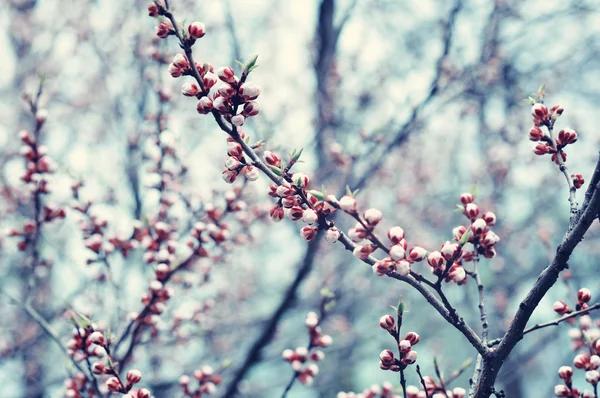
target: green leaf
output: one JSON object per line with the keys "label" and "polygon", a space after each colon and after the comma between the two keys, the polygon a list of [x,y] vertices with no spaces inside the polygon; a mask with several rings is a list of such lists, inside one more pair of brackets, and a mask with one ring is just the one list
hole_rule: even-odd
{"label": "green leaf", "polygon": [[323,200],[325,196],[322,192],[315,190],[310,190],[307,192],[314,196],[319,200]]}
{"label": "green leaf", "polygon": [[292,159],[291,159],[295,164],[298,161],[303,151],[303,149],[302,147],[299,151],[297,154],[295,149],[292,155]]}
{"label": "green leaf", "polygon": [[244,64],[240,61],[238,60],[234,61],[243,69],[245,68]]}
{"label": "green leaf", "polygon": [[472,232],[470,228],[462,235],[462,236],[459,243],[460,243],[461,246],[464,246],[468,241],[470,237]]}
{"label": "green leaf", "polygon": [[283,174],[283,173],[279,167],[275,166],[268,165],[269,169],[275,174],[281,177]]}
{"label": "green leaf", "polygon": [[352,196],[355,197],[357,196],[360,191],[360,189],[356,189],[356,190],[352,192]]}
{"label": "green leaf", "polygon": [[258,54],[255,54],[247,63],[244,68],[245,69],[249,71],[249,72],[256,68],[259,65],[256,65],[257,57],[258,59]]}
{"label": "green leaf", "polygon": [[346,195],[351,196],[353,196],[352,190],[348,187],[350,186],[346,186]]}
{"label": "green leaf", "polygon": [[320,293],[321,297],[331,299],[335,298],[335,294],[327,287],[323,287],[320,291]]}
{"label": "green leaf", "polygon": [[325,312],[330,312],[335,307],[336,303],[336,301],[334,300],[332,300],[325,304],[324,308]]}
{"label": "green leaf", "polygon": [[406,308],[404,302],[402,298],[400,298],[400,300],[396,309],[397,314],[400,316],[402,316],[405,311],[406,313]]}
{"label": "green leaf", "polygon": [[475,197],[477,194],[477,186],[473,186],[470,191],[471,194]]}
{"label": "green leaf", "polygon": [[73,320],[76,324],[76,325],[80,327],[85,328],[89,327],[92,323],[90,319],[85,316],[74,311],[75,310],[70,310],[70,314]]}

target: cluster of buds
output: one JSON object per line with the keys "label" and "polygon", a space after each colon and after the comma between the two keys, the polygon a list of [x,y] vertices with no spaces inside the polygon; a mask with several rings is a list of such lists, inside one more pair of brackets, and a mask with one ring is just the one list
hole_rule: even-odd
{"label": "cluster of buds", "polygon": [[[150,282],[148,292],[143,295],[141,299],[142,303],[145,305],[145,309],[138,315],[134,314],[129,315],[138,321],[147,325],[155,326],[158,321],[158,315],[162,314],[166,308],[166,302],[174,295],[174,290],[170,287],[166,287],[158,280],[154,280]],[[157,266],[157,275],[159,272]],[[165,272],[169,272],[167,269]]]}
{"label": "cluster of buds", "polygon": [[466,392],[465,388],[457,387],[451,390],[445,390],[441,384],[436,382],[431,376],[424,376],[423,380],[425,387],[424,391],[415,386],[407,386],[407,398],[462,398],[466,397]]}
{"label": "cluster of buds", "polygon": [[79,362],[89,358],[100,358],[105,356],[106,352],[104,348],[106,341],[103,334],[99,331],[95,330],[96,328],[93,324],[86,327],[79,327],[74,330],[71,338],[67,343],[67,354],[77,362]]}
{"label": "cluster of buds", "polygon": [[[575,308],[576,311],[588,309],[589,305],[588,304],[591,299],[591,291],[587,288],[580,288],[577,294],[577,302]],[[562,316],[572,313],[573,309],[570,308],[566,302],[560,300],[553,303],[553,310],[558,314]],[[569,322],[574,322],[574,319],[570,319]]]}
{"label": "cluster of buds", "polygon": [[375,384],[366,389],[362,393],[346,392],[339,392],[336,396],[336,398],[399,398],[402,396],[395,393],[394,392],[392,384],[388,382],[384,382],[381,386]]}
{"label": "cluster of buds", "polygon": [[[552,133],[556,119],[562,114],[563,108],[557,105],[548,110],[544,104],[540,103],[535,103],[532,108],[532,113],[534,125],[529,132],[529,139],[537,143],[534,149],[534,154],[542,156],[550,153],[552,161],[559,165],[566,161],[567,156],[563,149],[568,145],[576,142],[578,138],[577,134],[574,130],[567,128],[560,130],[555,138]],[[547,134],[542,128],[547,128]]]}
{"label": "cluster of buds", "polygon": [[[415,262],[421,261],[426,258],[427,251],[421,247],[415,246],[409,250],[404,231],[400,226],[390,228],[387,234],[390,244],[389,257],[377,261],[373,266],[373,271],[376,275],[381,276],[391,272],[395,272],[401,275],[408,275],[411,270],[411,265]],[[364,237],[362,230],[357,225],[354,230],[349,231],[350,236],[354,240]],[[355,235],[358,230],[358,236]]]}
{"label": "cluster of buds", "polygon": [[379,357],[380,361],[380,368],[383,370],[390,370],[394,372],[403,371],[407,366],[416,362],[417,356],[417,352],[411,349],[420,341],[419,334],[412,332],[408,332],[401,340],[400,335],[402,324],[404,309],[404,304],[401,300],[396,309],[398,322],[392,315],[385,315],[381,317],[379,323],[380,327],[388,332],[394,339],[397,346],[399,356],[397,359],[391,350],[386,349],[381,352]]}
{"label": "cluster of buds", "polygon": [[198,369],[193,372],[193,377],[197,380],[198,384],[194,389],[190,387],[191,378],[186,375],[180,376],[179,383],[183,390],[184,396],[192,398],[201,398],[207,395],[213,394],[217,391],[217,387],[221,382],[221,376],[214,371],[212,367],[208,366],[204,366],[200,369]]}
{"label": "cluster of buds", "polygon": [[[233,183],[240,174],[244,175],[248,181],[253,181],[257,180],[260,174],[259,169],[249,161],[244,155],[242,146],[231,137],[227,137],[227,154],[228,156],[225,161],[225,169],[222,173],[223,180],[228,183]],[[240,137],[245,139],[245,134],[240,131]]]}
{"label": "cluster of buds", "polygon": [[92,370],[96,375],[104,374],[113,374],[114,376],[109,377],[106,381],[106,385],[109,391],[113,393],[121,393],[125,394],[122,398],[150,398],[151,394],[150,391],[144,388],[140,389],[133,389],[134,385],[140,382],[142,375],[140,371],[135,369],[127,371],[125,383],[118,375],[116,370],[111,366],[105,366],[100,361],[93,364]]}
{"label": "cluster of buds", "polygon": [[223,84],[219,85],[211,95],[200,97],[197,106],[197,111],[201,114],[206,114],[214,111],[222,115],[235,126],[239,127],[243,125],[247,118],[257,115],[261,110],[260,102],[256,100],[260,94],[260,88],[251,82],[245,82],[255,60],[255,58],[243,71],[241,77],[235,75],[233,68],[229,67],[223,67],[217,70],[217,77]]}
{"label": "cluster of buds", "polygon": [[49,193],[48,182],[48,175],[54,172],[55,168],[55,163],[47,153],[47,147],[39,144],[31,133],[25,130],[19,131],[19,137],[23,144],[20,149],[20,155],[25,159],[25,171],[21,178],[21,180],[30,185],[32,189],[32,194],[45,194]]}
{"label": "cluster of buds", "polygon": [[289,362],[295,373],[295,377],[303,384],[308,385],[312,385],[314,377],[318,374],[319,370],[317,363],[321,361],[325,356],[323,352],[320,348],[328,347],[332,342],[331,336],[322,333],[320,326],[320,320],[318,315],[313,312],[308,313],[305,321],[308,331],[310,341],[308,347],[301,346],[296,348],[295,350],[287,349],[283,351],[282,356],[285,361]]}
{"label": "cluster of buds", "polygon": [[[88,385],[87,380],[84,374],[78,371],[73,377],[66,379],[64,383],[65,389],[64,396],[68,398],[83,398],[87,396],[92,396],[93,392],[93,387]],[[86,390],[90,391],[90,395],[86,395]]]}
{"label": "cluster of buds", "polygon": [[[582,391],[572,385],[573,368],[567,366],[561,366],[558,371],[558,376],[563,380],[564,384],[557,384],[554,388],[554,393],[557,397],[580,398],[597,398],[594,391],[586,389]],[[600,378],[600,374],[597,370],[593,369],[588,371],[587,370],[585,377],[587,382],[591,384],[595,390]]]}

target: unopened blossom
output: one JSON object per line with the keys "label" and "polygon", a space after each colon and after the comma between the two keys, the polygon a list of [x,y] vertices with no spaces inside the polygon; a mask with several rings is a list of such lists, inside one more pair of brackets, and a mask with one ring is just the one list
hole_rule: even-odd
{"label": "unopened blossom", "polygon": [[595,386],[596,385],[597,385],[600,378],[600,373],[596,370],[589,370],[591,371],[587,371],[585,375],[586,381]]}
{"label": "unopened blossom", "polygon": [[380,210],[372,208],[367,210],[363,213],[363,217],[367,223],[368,225],[372,227],[376,225],[380,222],[382,218],[382,214]]}
{"label": "unopened blossom", "polygon": [[578,137],[577,133],[573,130],[569,128],[565,128],[558,133],[557,140],[557,144],[563,146],[570,144],[571,144],[577,141]]}
{"label": "unopened blossom", "polygon": [[399,226],[395,226],[390,229],[387,234],[390,241],[393,245],[400,243],[400,241],[404,239],[405,235],[405,234],[404,230],[400,227]]}
{"label": "unopened blossom", "polygon": [[353,253],[355,256],[362,260],[363,260],[367,259],[374,249],[372,245],[359,245],[354,248]]}
{"label": "unopened blossom", "polygon": [[406,252],[403,246],[401,245],[395,245],[390,248],[389,255],[392,259],[396,261],[399,260],[404,259]]}
{"label": "unopened blossom", "polygon": [[245,121],[245,117],[241,114],[237,114],[239,115],[234,116],[231,118],[231,122],[233,125],[238,126],[238,127],[243,125]]}
{"label": "unopened blossom", "polygon": [[158,37],[163,39],[168,37],[173,32],[173,27],[170,21],[166,20],[165,20],[158,25],[156,29],[156,34]]}
{"label": "unopened blossom", "polygon": [[314,240],[315,237],[317,232],[317,228],[315,227],[310,226],[306,226],[301,229],[301,235],[303,239],[309,242],[313,240]]}
{"label": "unopened blossom", "polygon": [[393,316],[389,315],[385,315],[380,318],[380,319],[379,323],[380,327],[384,329],[389,331],[391,330],[395,330],[395,320]]}
{"label": "unopened blossom", "polygon": [[200,91],[200,90],[196,83],[190,82],[186,82],[182,87],[182,94],[185,96],[196,96]]}
{"label": "unopened blossom", "polygon": [[218,68],[217,74],[218,78],[224,82],[232,84],[236,84],[237,83],[237,79],[234,72],[233,68],[229,67],[223,67],[219,69]]}
{"label": "unopened blossom", "polygon": [[264,152],[264,157],[267,164],[273,166],[279,167],[281,164],[281,159],[279,156],[272,152],[268,150]]}
{"label": "unopened blossom", "polygon": [[330,242],[334,243],[335,242],[339,239],[340,235],[340,233],[338,229],[336,228],[329,228],[325,233],[325,239]]}
{"label": "unopened blossom", "polygon": [[479,213],[479,208],[476,204],[472,203],[468,203],[465,207],[465,215],[471,219],[476,219]]}
{"label": "unopened blossom", "polygon": [[188,27],[188,32],[190,36],[194,39],[198,39],[203,37],[206,33],[204,24],[200,22],[192,22]]}
{"label": "unopened blossom", "polygon": [[485,221],[487,226],[494,226],[496,222],[496,215],[492,212],[487,212],[482,215],[482,219]]}
{"label": "unopened blossom", "polygon": [[404,339],[410,342],[412,346],[414,346],[420,341],[420,337],[417,333],[413,332],[409,332],[405,335]]}
{"label": "unopened blossom", "polygon": [[404,260],[400,260],[399,262],[398,260],[396,267],[396,271],[399,275],[404,276],[405,276],[409,275],[411,270],[410,268],[410,264],[408,261]]}
{"label": "unopened blossom", "polygon": [[485,221],[483,219],[479,218],[472,223],[471,228],[472,232],[476,235],[478,235],[482,233],[485,229],[487,225]]}
{"label": "unopened blossom", "polygon": [[468,204],[472,202],[473,202],[474,199],[472,194],[468,193],[462,193],[460,197],[460,202],[461,200],[462,204],[466,206]]}
{"label": "unopened blossom", "polygon": [[412,248],[411,249],[409,253],[409,259],[412,261],[417,262],[421,261],[426,258],[427,254],[427,252],[424,248],[417,246],[416,246]]}
{"label": "unopened blossom", "polygon": [[449,242],[450,241],[446,241],[446,243],[442,246],[441,251],[442,256],[447,260],[449,260],[455,257],[459,251],[460,249],[458,244]]}
{"label": "unopened blossom", "polygon": [[260,94],[260,90],[257,86],[250,82],[249,82],[242,84],[239,89],[239,94],[243,97],[245,101],[252,100],[256,99],[259,95]]}
{"label": "unopened blossom", "polygon": [[554,392],[555,396],[560,397],[567,397],[571,396],[571,392],[567,386],[563,385],[556,385],[554,388]]}
{"label": "unopened blossom", "polygon": [[307,210],[304,210],[302,219],[304,223],[311,225],[317,222],[318,220],[318,216],[316,212],[314,210],[310,209],[305,209]]}
{"label": "unopened blossom", "polygon": [[531,128],[529,132],[529,139],[532,141],[537,142],[535,141],[540,141],[545,135],[541,129],[537,126],[535,126]]}
{"label": "unopened blossom", "polygon": [[548,115],[548,111],[547,107],[543,104],[539,103],[537,103],[532,106],[532,116],[539,119],[544,120],[546,119]]}
{"label": "unopened blossom", "polygon": [[138,383],[141,379],[142,375],[140,371],[136,369],[133,369],[128,371],[126,377],[127,381],[130,385]]}
{"label": "unopened blossom", "polygon": [[352,213],[356,212],[357,204],[355,199],[351,196],[345,195],[339,201],[339,205],[341,209],[347,212]]}
{"label": "unopened blossom", "polygon": [[259,101],[253,100],[249,101],[244,104],[243,113],[248,117],[254,116],[258,114],[260,112],[261,106]]}
{"label": "unopened blossom", "polygon": [[435,270],[439,269],[444,263],[445,261],[441,253],[437,251],[435,251],[428,254],[427,260],[431,267]]}
{"label": "unopened blossom", "polygon": [[560,315],[565,315],[565,314],[570,312],[571,311],[567,304],[564,301],[560,300],[558,301],[556,301],[553,305],[553,310]]}

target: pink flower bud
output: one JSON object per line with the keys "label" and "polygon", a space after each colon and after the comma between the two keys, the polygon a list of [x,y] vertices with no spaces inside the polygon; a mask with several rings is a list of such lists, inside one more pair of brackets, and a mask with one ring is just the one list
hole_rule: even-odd
{"label": "pink flower bud", "polygon": [[229,156],[225,161],[225,167],[229,170],[233,170],[237,169],[240,165],[241,164],[237,157],[231,156]]}
{"label": "pink flower bud", "polygon": [[281,206],[277,205],[270,210],[270,215],[271,219],[275,222],[279,222],[283,219],[285,214],[284,210]]}
{"label": "pink flower bud", "polygon": [[335,243],[339,238],[340,237],[340,233],[338,229],[336,228],[329,228],[325,233],[325,239],[329,242]]}
{"label": "pink flower bud", "polygon": [[254,116],[258,114],[260,112],[261,106],[259,102],[255,100],[248,102],[244,104],[243,113],[248,117]]}
{"label": "pink flower bud", "polygon": [[198,39],[203,37],[205,34],[205,27],[203,23],[198,22],[194,22],[188,26],[188,32],[190,36],[194,39]]}
{"label": "pink flower bud", "polygon": [[442,246],[441,251],[442,256],[447,260],[451,260],[458,253],[459,249],[459,245],[455,243],[450,243],[449,241],[445,241],[447,242]]}
{"label": "pink flower bud", "polygon": [[472,223],[471,228],[472,232],[476,235],[478,235],[482,234],[485,229],[487,225],[485,221],[481,218],[476,220]]}
{"label": "pink flower bud", "polygon": [[92,373],[97,374],[95,375],[100,375],[104,373],[106,369],[106,367],[102,362],[98,361],[97,361],[92,364]]}
{"label": "pink flower bud", "polygon": [[411,270],[410,267],[410,263],[405,260],[401,260],[396,263],[396,271],[399,275],[404,276],[409,275]]}
{"label": "pink flower bud", "polygon": [[227,153],[229,156],[233,156],[239,158],[243,157],[242,156],[243,152],[241,145],[235,142],[228,142],[227,147]]}
{"label": "pink flower bud", "polygon": [[571,177],[573,179],[573,183],[576,189],[580,189],[583,185],[585,181],[582,175],[583,174],[576,173],[578,174],[572,174]]}
{"label": "pink flower bud", "polygon": [[546,106],[540,103],[537,103],[533,105],[532,110],[532,116],[533,116],[542,120],[546,119],[548,115],[548,110]]}
{"label": "pink flower bud", "polygon": [[138,390],[137,398],[151,398],[151,394],[149,390],[145,388],[141,388],[143,389]]}
{"label": "pink flower bud", "polygon": [[306,188],[309,182],[309,177],[304,173],[294,173],[292,177],[292,180],[296,186],[297,186],[304,189]]}
{"label": "pink flower bud", "polygon": [[472,194],[468,193],[463,193],[462,195],[461,193],[460,199],[461,203],[466,206],[468,204],[472,202],[473,202],[474,199]]}
{"label": "pink flower bud", "polygon": [[385,315],[380,318],[380,319],[379,323],[380,327],[386,330],[391,331],[395,330],[395,321],[393,316],[389,315]]}
{"label": "pink flower bud", "polygon": [[190,97],[195,96],[200,93],[200,89],[198,87],[196,83],[190,82],[188,82],[184,84],[183,83],[181,91],[184,96],[188,96]]}
{"label": "pink flower bud", "polygon": [[455,282],[460,284],[462,282],[466,279],[466,274],[465,270],[462,266],[458,266],[454,267],[453,265],[449,271],[448,276]]}
{"label": "pink flower bud", "polygon": [[281,185],[277,188],[276,192],[279,197],[285,197],[296,194],[294,188],[290,185],[286,183]]}
{"label": "pink flower bud", "polygon": [[298,206],[293,206],[289,211],[288,213],[290,218],[293,220],[291,221],[296,221],[302,218],[304,213],[304,209],[302,207]]}
{"label": "pink flower bud", "polygon": [[403,358],[402,358],[401,362],[406,365],[415,363],[417,359],[417,353],[418,352],[410,350],[412,351],[407,352]]}
{"label": "pink flower bud", "polygon": [[309,312],[305,320],[305,324],[308,328],[313,329],[319,324],[319,319],[318,315],[314,312]]}
{"label": "pink flower bud", "polygon": [[368,244],[369,245],[359,245],[354,248],[353,253],[355,256],[362,260],[363,260],[367,259],[374,249],[373,246]]}
{"label": "pink flower bud", "polygon": [[255,85],[252,83],[249,82],[242,84],[239,89],[239,93],[245,101],[250,100],[256,99],[259,95],[260,93],[260,89]]}
{"label": "pink flower bud", "polygon": [[158,25],[156,29],[156,34],[158,37],[163,39],[167,37],[174,32],[173,29],[171,22],[167,20],[165,20]]}
{"label": "pink flower bud", "polygon": [[452,390],[452,398],[464,398],[466,395],[466,390],[463,388],[457,387]]}
{"label": "pink flower bud", "polygon": [[554,392],[555,396],[560,397],[567,397],[572,396],[571,393],[571,392],[567,386],[563,385],[556,385],[554,388]]}
{"label": "pink flower bud", "polygon": [[232,84],[236,84],[237,82],[237,78],[236,78],[234,70],[230,67],[223,67],[219,69],[218,68],[217,74],[218,78],[224,82]]}
{"label": "pink flower bud", "polygon": [[106,345],[105,344],[105,340],[104,335],[100,332],[99,331],[95,331],[88,337],[89,341],[90,341],[95,344],[102,346]]}
{"label": "pink flower bud", "polygon": [[496,215],[492,212],[487,212],[483,214],[482,218],[486,223],[487,226],[494,226],[496,222]]}
{"label": "pink flower bud", "polygon": [[596,385],[597,385],[600,378],[600,373],[596,370],[589,370],[591,371],[587,371],[585,375],[586,381],[595,386]]}
{"label": "pink flower bud", "polygon": [[571,367],[567,366],[561,366],[558,371],[558,374],[560,378],[567,382],[569,382],[570,381],[573,374],[573,370]]}
{"label": "pink flower bud", "polygon": [[427,252],[424,248],[417,246],[416,246],[412,248],[411,249],[409,253],[409,259],[414,262],[419,262],[426,258]]}
{"label": "pink flower bud", "polygon": [[492,246],[498,242],[500,241],[500,239],[495,233],[491,231],[487,231],[481,240],[480,243],[485,246]]}
{"label": "pink flower bud", "polygon": [[537,126],[535,126],[531,128],[529,132],[529,139],[532,141],[536,142],[541,140],[545,135],[541,129]]}
{"label": "pink flower bud", "polygon": [[395,226],[390,229],[387,234],[390,241],[393,245],[400,243],[400,241],[404,239],[405,234],[404,230],[400,227],[399,226]]}
{"label": "pink flower bud", "polygon": [[585,288],[581,288],[578,292],[578,301],[580,304],[589,302],[591,299],[591,292],[589,289]]}
{"label": "pink flower bud", "polygon": [[386,349],[381,352],[379,356],[380,361],[385,364],[390,364],[394,362],[396,360],[392,351]]}
{"label": "pink flower bud", "polygon": [[409,332],[405,335],[404,340],[408,340],[411,344],[411,346],[415,346],[420,341],[420,337],[417,333],[413,332]]}
{"label": "pink flower bud", "polygon": [[476,219],[479,213],[479,207],[473,203],[469,203],[465,206],[465,210],[464,212],[467,217],[471,219]]}
{"label": "pink flower bud", "polygon": [[315,237],[317,232],[317,228],[315,227],[310,226],[306,226],[301,229],[301,235],[303,239],[309,242],[311,242]]}
{"label": "pink flower bud", "polygon": [[150,4],[147,8],[149,16],[155,18],[159,16],[159,9],[157,5],[153,3],[154,4]]}
{"label": "pink flower bud", "polygon": [[369,226],[373,227],[377,225],[381,220],[382,218],[382,214],[380,210],[372,208],[364,212],[363,217]]}
{"label": "pink flower bud", "polygon": [[131,385],[138,383],[141,379],[142,375],[140,371],[136,369],[133,369],[128,371],[126,376],[127,380],[127,382]]}
{"label": "pink flower bud", "polygon": [[302,219],[304,223],[311,225],[317,222],[318,220],[318,216],[316,212],[314,210],[310,209],[305,209],[307,210],[304,210]]}
{"label": "pink flower bud", "polygon": [[390,248],[389,255],[393,260],[397,261],[403,259],[404,259],[406,253],[404,247],[401,245],[395,245]]}
{"label": "pink flower bud", "polygon": [[564,301],[560,300],[561,301],[556,301],[553,305],[553,310],[560,315],[564,315],[572,311]]}
{"label": "pink flower bud", "polygon": [[435,270],[437,270],[441,268],[445,261],[440,252],[436,251],[432,252],[430,252],[427,258],[427,260],[431,267]]}
{"label": "pink flower bud", "polygon": [[535,146],[534,151],[535,154],[540,156],[551,152],[552,150],[553,149],[546,144],[544,143],[539,143]]}
{"label": "pink flower bud", "polygon": [[222,172],[222,177],[224,181],[231,184],[232,183],[236,180],[237,176],[238,175],[236,171],[232,170],[226,170]]}
{"label": "pink flower bud", "polygon": [[187,58],[184,54],[179,53],[174,56],[172,63],[175,67],[185,70],[189,69],[191,67]]}
{"label": "pink flower bud", "polygon": [[238,115],[232,117],[231,119],[231,123],[234,125],[239,127],[243,125],[245,121],[245,117],[242,114],[238,114]]}
{"label": "pink flower bud", "polygon": [[287,349],[282,352],[282,358],[287,361],[290,362],[295,359],[295,354],[293,350],[289,349]]}
{"label": "pink flower bud", "polygon": [[356,212],[357,204],[355,199],[351,196],[345,195],[339,201],[339,205],[341,209],[349,213],[354,213]]}
{"label": "pink flower bud", "polygon": [[328,335],[320,335],[313,343],[313,345],[317,347],[327,347],[331,345],[333,341],[332,337]]}
{"label": "pink flower bud", "polygon": [[110,377],[106,382],[106,385],[110,392],[120,392],[122,387],[120,382],[118,378],[113,376],[114,377]]}
{"label": "pink flower bud", "polygon": [[412,346],[409,340],[401,340],[398,344],[399,351],[402,353],[406,353],[406,352],[410,351],[410,350]]}
{"label": "pink flower bud", "polygon": [[168,70],[172,77],[177,78],[182,76],[184,72],[184,70],[178,67],[171,63]]}
{"label": "pink flower bud", "polygon": [[571,144],[577,141],[578,137],[577,133],[574,130],[567,128],[560,131],[557,138],[557,144],[563,146],[570,144]]}
{"label": "pink flower bud", "polygon": [[573,361],[574,366],[579,369],[586,369],[589,363],[589,357],[583,354],[580,354],[576,356],[575,357]]}
{"label": "pink flower bud", "polygon": [[264,157],[267,164],[273,166],[279,167],[281,164],[281,158],[277,155],[274,153],[270,151],[265,151],[264,153]]}
{"label": "pink flower bud", "polygon": [[245,166],[242,170],[242,172],[249,181],[255,181],[260,177],[260,173],[258,168],[248,165],[250,166]]}
{"label": "pink flower bud", "polygon": [[206,90],[210,90],[217,82],[217,77],[213,73],[207,72],[203,77],[203,83]]}

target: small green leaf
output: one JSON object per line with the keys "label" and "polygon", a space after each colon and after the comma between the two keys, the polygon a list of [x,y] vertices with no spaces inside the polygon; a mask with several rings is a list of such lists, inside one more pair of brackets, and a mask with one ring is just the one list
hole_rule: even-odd
{"label": "small green leaf", "polygon": [[405,311],[406,313],[406,308],[404,302],[402,298],[400,298],[400,300],[396,309],[397,314],[400,316],[402,316]]}
{"label": "small green leaf", "polygon": [[473,186],[470,191],[471,194],[475,197],[477,194],[477,186]]}
{"label": "small green leaf", "polygon": [[330,312],[335,307],[336,303],[336,301],[334,300],[332,300],[325,304],[324,308],[325,312]]}
{"label": "small green leaf", "polygon": [[279,167],[275,166],[268,165],[269,169],[275,174],[281,177],[283,174],[283,173]]}
{"label": "small green leaf", "polygon": [[92,323],[90,319],[81,314],[78,313],[73,310],[70,310],[70,314],[74,322],[80,327],[85,328],[89,327]]}
{"label": "small green leaf", "polygon": [[323,287],[320,291],[320,293],[321,297],[326,298],[332,299],[335,298],[335,294],[327,287]]}
{"label": "small green leaf", "polygon": [[244,64],[240,61],[238,60],[234,61],[243,69],[245,68]]}
{"label": "small green leaf", "polygon": [[249,72],[256,68],[259,65],[256,65],[257,57],[258,59],[258,54],[255,54],[247,63],[244,68],[245,69],[249,71]]}
{"label": "small green leaf", "polygon": [[319,200],[323,200],[325,196],[322,192],[315,190],[310,190],[307,192],[314,196]]}
{"label": "small green leaf", "polygon": [[352,196],[355,197],[357,196],[360,191],[360,189],[356,189],[356,190],[352,192]]}
{"label": "small green leaf", "polygon": [[471,229],[469,228],[462,236],[459,243],[460,243],[461,246],[464,246],[468,241],[471,235]]}
{"label": "small green leaf", "polygon": [[292,155],[292,159],[291,159],[294,163],[298,161],[303,151],[303,148],[301,148],[296,154],[296,150],[295,149]]}
{"label": "small green leaf", "polygon": [[352,190],[348,187],[350,186],[346,186],[346,195],[351,196],[353,196]]}

